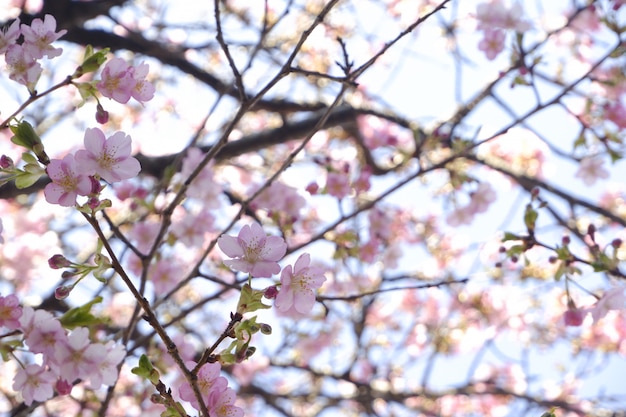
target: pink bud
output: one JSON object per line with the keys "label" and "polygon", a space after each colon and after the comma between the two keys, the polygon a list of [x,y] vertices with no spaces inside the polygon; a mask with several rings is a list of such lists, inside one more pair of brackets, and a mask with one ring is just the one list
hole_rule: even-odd
{"label": "pink bud", "polygon": [[14,164],[13,160],[9,157],[5,155],[1,155],[3,156],[0,156],[0,168],[4,169],[13,168],[14,166]]}
{"label": "pink bud", "polygon": [[586,312],[576,309],[568,309],[564,314],[564,321],[566,326],[570,326],[577,327],[581,325],[584,319]]}
{"label": "pink bud", "polygon": [[61,254],[56,254],[49,258],[48,263],[51,269],[59,269],[69,267],[71,266],[71,262]]}
{"label": "pink bud", "polygon": [[276,286],[271,286],[267,288],[264,293],[264,297],[268,299],[272,299],[276,297],[278,295],[278,291]]}
{"label": "pink bud", "polygon": [[96,117],[96,121],[101,124],[103,124],[107,123],[109,119],[109,115],[108,111],[104,110],[104,109],[99,102],[97,105],[97,109],[95,117]]}
{"label": "pink bud", "polygon": [[319,185],[316,183],[314,182],[307,185],[306,190],[308,192],[312,195],[318,194],[317,193],[319,189]]}
{"label": "pink bud", "polygon": [[73,287],[69,286],[60,286],[55,289],[54,295],[57,300],[62,300],[68,297]]}
{"label": "pink bud", "polygon": [[59,395],[68,395],[70,394],[73,387],[73,385],[69,382],[64,379],[58,379],[56,383],[55,388]]}

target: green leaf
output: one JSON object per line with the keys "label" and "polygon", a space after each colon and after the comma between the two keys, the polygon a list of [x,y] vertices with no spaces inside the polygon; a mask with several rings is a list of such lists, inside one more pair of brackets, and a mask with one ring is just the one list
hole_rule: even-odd
{"label": "green leaf", "polygon": [[150,381],[155,386],[159,383],[160,377],[159,371],[156,368],[155,369],[146,354],[142,354],[139,360],[138,366],[131,369],[131,372]]}
{"label": "green leaf", "polygon": [[86,304],[69,310],[61,316],[60,321],[65,328],[71,329],[82,326],[87,327],[102,323],[103,319],[94,316],[90,311],[94,305],[102,302],[103,298],[99,296]]}
{"label": "green leaf", "polygon": [[242,288],[237,308],[237,313],[243,314],[247,312],[252,312],[261,309],[267,309],[271,307],[271,306],[265,304],[261,301],[264,294],[264,290],[256,290],[252,289],[250,285],[246,283]]}
{"label": "green leaf", "polygon": [[23,189],[32,186],[41,176],[41,174],[32,174],[24,172],[17,175],[15,179],[15,186],[19,189]]}
{"label": "green leaf", "polygon": [[520,239],[522,238],[517,235],[509,232],[505,232],[504,235],[503,239],[502,237],[502,242],[518,240],[522,240]]}

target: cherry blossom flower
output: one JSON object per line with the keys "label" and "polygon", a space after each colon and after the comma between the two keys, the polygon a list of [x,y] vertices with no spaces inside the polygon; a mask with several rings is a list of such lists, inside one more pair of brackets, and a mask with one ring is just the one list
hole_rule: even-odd
{"label": "cherry blossom flower", "polygon": [[496,199],[496,194],[490,184],[486,183],[480,183],[477,188],[472,194],[468,209],[474,212],[474,214],[486,212],[489,207]]}
{"label": "cherry blossom flower", "polygon": [[96,174],[106,181],[112,183],[135,177],[141,169],[138,159],[131,156],[131,138],[122,132],[118,132],[106,139],[104,134],[99,128],[88,128],[85,133],[84,140],[85,149],[82,149],[76,152],[75,158],[81,172],[86,175],[91,175]]}
{"label": "cherry blossom flower", "polygon": [[56,159],[52,159],[46,169],[46,171],[52,182],[47,185],[44,190],[44,194],[47,201],[52,204],[57,204],[67,207],[74,205],[79,194],[85,196],[90,194],[92,190],[92,182],[88,176],[80,173],[77,168],[75,159],[73,155],[68,154],[62,160]]}
{"label": "cherry blossom flower", "polygon": [[595,322],[606,316],[609,310],[619,310],[626,309],[626,287],[617,287],[607,291],[599,301],[592,307],[589,309]]}
{"label": "cherry blossom flower", "polygon": [[[251,208],[255,209],[260,208],[264,209],[271,213],[280,213],[286,215],[290,220],[299,218],[301,209],[306,205],[306,201],[298,192],[295,188],[278,181],[276,181],[260,193],[251,203]],[[260,186],[255,186],[250,189],[249,194],[252,194],[258,190]]]}
{"label": "cherry blossom flower", "polygon": [[[199,369],[197,377],[197,385],[208,408],[215,404],[215,399],[219,398],[221,393],[222,392],[227,389],[228,380],[220,375],[221,365],[216,362],[217,363],[207,363]],[[200,410],[199,404],[189,383],[186,380],[179,388],[180,398],[190,403],[196,410]]]}
{"label": "cherry blossom flower", "polygon": [[19,299],[14,294],[10,294],[5,297],[0,296],[0,325],[8,328],[9,329],[16,329],[20,327],[19,319],[22,315],[22,309],[19,305]]}
{"label": "cherry blossom flower", "polygon": [[101,81],[97,83],[96,87],[103,96],[114,100],[123,104],[127,103],[131,97],[136,83],[130,70],[130,67],[124,59],[116,57],[106,63],[101,75]]}
{"label": "cherry blossom flower", "polygon": [[505,42],[505,35],[504,31],[500,30],[485,30],[483,39],[479,43],[478,48],[485,53],[485,55],[489,60],[493,60],[504,50]]}
{"label": "cherry blossom flower", "polygon": [[320,268],[310,266],[310,255],[304,252],[296,261],[293,267],[289,265],[282,270],[280,281],[281,281],[281,288],[276,298],[275,305],[279,312],[295,317],[307,314],[311,311],[315,302],[315,290],[319,288],[326,280],[323,270]]}
{"label": "cherry blossom flower", "polygon": [[237,237],[225,235],[218,238],[218,245],[225,254],[234,259],[225,260],[224,264],[235,270],[249,273],[254,277],[268,277],[281,271],[278,262],[286,253],[287,245],[285,241],[280,237],[266,235],[259,223],[243,226]]}
{"label": "cherry blossom flower", "polygon": [[107,62],[102,72],[101,81],[95,85],[102,95],[123,104],[127,103],[132,97],[141,102],[147,101],[153,98],[155,89],[153,85],[146,80],[149,68],[148,64],[142,63],[135,67],[130,66],[125,60],[116,57]]}
{"label": "cherry blossom flower", "polygon": [[462,225],[467,225],[471,224],[474,218],[474,211],[469,205],[461,207],[458,207],[446,216],[446,221],[448,225],[452,227],[456,227]]}
{"label": "cherry blossom flower", "polygon": [[[187,196],[200,199],[206,208],[215,208],[219,207],[220,203],[219,197],[222,192],[222,188],[214,178],[214,172],[210,163],[202,169],[189,186],[187,190]],[[180,173],[175,174],[174,181],[181,184],[188,179],[191,174],[199,165],[205,156],[205,153],[200,149],[196,147],[192,147],[187,150]]]}
{"label": "cherry blossom flower", "polygon": [[42,72],[42,68],[41,65],[29,56],[22,45],[14,44],[8,47],[5,56],[5,60],[9,70],[9,78],[23,85],[27,86],[30,91],[34,91],[35,86]]}
{"label": "cherry blossom flower", "polygon": [[21,392],[26,405],[30,405],[35,401],[45,401],[53,396],[53,386],[57,379],[53,373],[43,365],[34,364],[30,364],[19,370],[15,376],[12,388],[16,391]]}
{"label": "cherry blossom flower", "polygon": [[326,190],[328,194],[335,197],[340,199],[348,195],[351,191],[350,187],[349,178],[346,173],[332,171],[328,172],[326,180]]}
{"label": "cherry blossom flower", "polygon": [[142,62],[142,63],[136,66],[130,68],[131,75],[135,83],[131,91],[131,96],[140,102],[150,101],[154,96],[155,89],[153,85],[145,79],[149,70],[149,65]]}
{"label": "cherry blossom flower", "polygon": [[579,167],[575,175],[576,178],[580,178],[587,186],[593,185],[598,179],[605,179],[609,177],[609,173],[603,166],[604,162],[601,158],[595,157],[591,157],[589,158],[585,158],[580,161]]}
{"label": "cherry blossom flower", "polygon": [[209,412],[210,417],[243,417],[244,413],[242,409],[234,405],[236,397],[235,392],[232,388],[227,388],[222,391],[215,397],[214,404],[210,407]]}
{"label": "cherry blossom flower", "polygon": [[0,219],[0,244],[4,243],[4,236],[3,238],[2,234],[4,230],[3,226],[2,219]]}
{"label": "cherry blossom flower", "polygon": [[517,1],[508,9],[501,0],[492,0],[487,3],[482,3],[477,6],[476,13],[476,18],[478,22],[478,30],[505,29],[513,30],[517,32],[523,32],[528,30],[532,27],[530,23],[523,19],[524,15],[521,4]]}
{"label": "cherry blossom flower", "polygon": [[61,55],[63,49],[51,47],[51,44],[65,34],[68,30],[62,30],[56,33],[56,21],[53,16],[46,14],[43,21],[37,18],[32,21],[30,26],[23,24],[21,26],[21,32],[24,37],[24,49],[27,54],[34,59],[39,59],[45,56],[52,58]]}
{"label": "cherry blossom flower", "polygon": [[116,382],[118,375],[117,365],[125,358],[126,354],[125,348],[123,345],[114,343],[115,342],[109,341],[104,347],[106,353],[102,359],[102,361],[98,363],[97,370],[91,374],[89,384],[92,389],[98,389],[103,384],[108,386],[112,386]]}
{"label": "cherry blossom flower", "polygon": [[79,327],[74,329],[65,342],[57,343],[55,350],[55,356],[60,368],[60,375],[69,380],[74,380],[78,378],[86,380],[99,373],[101,364],[106,359],[106,349],[103,344],[97,343],[92,344],[89,338],[89,330],[84,327]]}
{"label": "cherry blossom flower", "polygon": [[10,46],[15,44],[21,33],[20,30],[20,21],[18,17],[7,29],[0,31],[0,54],[4,54]]}

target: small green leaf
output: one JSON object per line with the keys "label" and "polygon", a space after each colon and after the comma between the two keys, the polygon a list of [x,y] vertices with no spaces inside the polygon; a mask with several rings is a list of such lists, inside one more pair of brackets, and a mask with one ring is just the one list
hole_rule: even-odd
{"label": "small green leaf", "polygon": [[517,240],[521,240],[521,237],[515,234],[509,232],[505,232],[504,235],[503,239],[502,237],[502,242]]}
{"label": "small green leaf", "polygon": [[17,175],[15,179],[15,186],[19,189],[23,189],[31,186],[40,178],[42,174],[32,174],[24,172]]}
{"label": "small green leaf", "polygon": [[76,327],[83,326],[87,327],[102,323],[102,319],[95,316],[89,312],[94,305],[102,302],[103,298],[99,296],[86,304],[69,310],[61,316],[60,321],[65,328],[72,329]]}
{"label": "small green leaf", "polygon": [[265,304],[261,301],[264,294],[264,290],[253,290],[249,284],[245,284],[242,288],[237,308],[237,312],[241,314],[248,312],[252,312],[261,309],[267,309],[271,307],[271,306]]}
{"label": "small green leaf", "polygon": [[150,381],[155,387],[159,382],[160,378],[160,374],[158,370],[154,368],[146,354],[142,354],[139,360],[138,366],[131,369],[131,372]]}

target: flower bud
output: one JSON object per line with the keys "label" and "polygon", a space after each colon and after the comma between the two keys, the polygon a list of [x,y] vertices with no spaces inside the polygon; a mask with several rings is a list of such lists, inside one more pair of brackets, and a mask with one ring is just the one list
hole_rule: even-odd
{"label": "flower bud", "polygon": [[69,395],[71,392],[73,387],[72,383],[71,383],[64,379],[58,379],[56,383],[55,388],[58,394],[61,395]]}
{"label": "flower bud", "polygon": [[73,286],[60,286],[55,289],[54,295],[57,300],[62,300],[68,297],[71,292],[73,288]]}
{"label": "flower bud", "polygon": [[3,156],[0,156],[0,168],[5,169],[9,169],[14,167],[14,163],[12,159],[9,157],[5,155],[1,155]]}
{"label": "flower bud", "polygon": [[262,334],[269,335],[272,333],[272,328],[269,324],[263,323],[261,323],[261,325],[260,329]]}
{"label": "flower bud", "polygon": [[264,297],[268,299],[272,299],[276,297],[278,294],[278,290],[276,286],[271,286],[267,288],[266,288],[264,293]]}
{"label": "flower bud", "polygon": [[105,124],[107,123],[109,119],[109,115],[108,111],[104,110],[104,109],[100,103],[97,104],[97,109],[95,117],[97,122],[101,124]]}
{"label": "flower bud", "polygon": [[564,321],[566,326],[578,327],[583,323],[586,313],[583,311],[576,309],[570,309],[565,312],[564,317]]}
{"label": "flower bud", "polygon": [[48,263],[51,269],[59,269],[66,268],[71,266],[71,262],[61,254],[56,254],[49,258]]}

